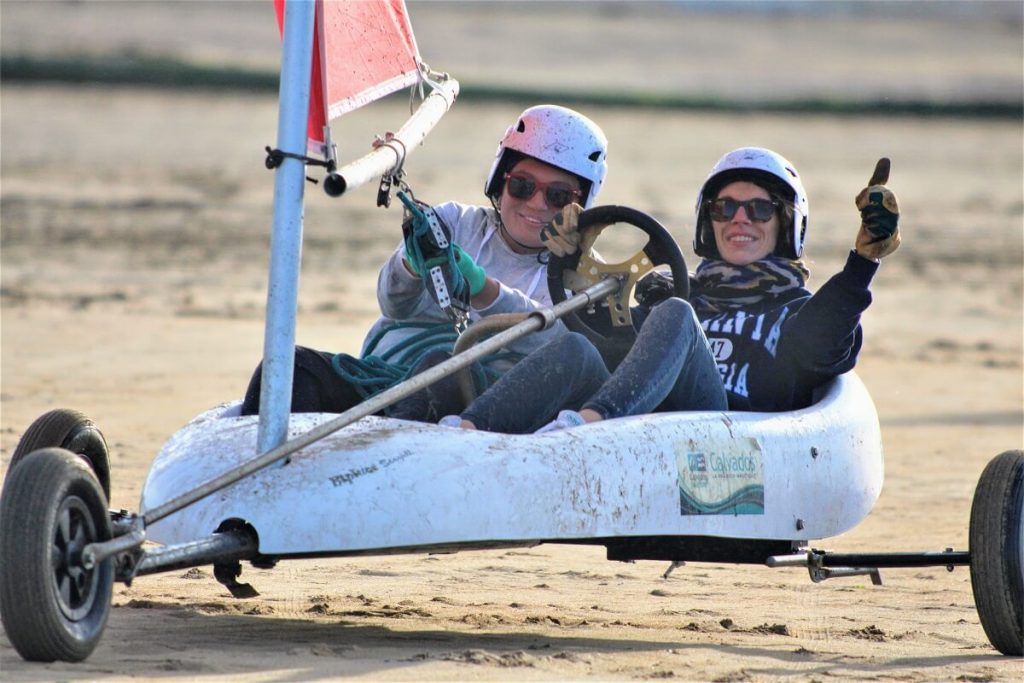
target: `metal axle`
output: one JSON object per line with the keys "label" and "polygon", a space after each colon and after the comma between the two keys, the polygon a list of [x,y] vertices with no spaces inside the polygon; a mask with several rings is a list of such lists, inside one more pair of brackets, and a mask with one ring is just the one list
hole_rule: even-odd
{"label": "metal axle", "polygon": [[951,572],[956,565],[970,565],[970,554],[966,551],[954,551],[951,547],[941,552],[862,553],[839,553],[810,549],[798,554],[768,557],[764,564],[772,568],[785,567],[806,567],[813,582],[819,582],[831,578],[868,575],[874,585],[882,585],[879,568],[901,568],[935,566],[944,566]]}

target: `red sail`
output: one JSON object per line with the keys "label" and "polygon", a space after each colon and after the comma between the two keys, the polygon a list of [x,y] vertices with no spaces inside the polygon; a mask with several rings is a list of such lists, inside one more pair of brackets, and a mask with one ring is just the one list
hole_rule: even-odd
{"label": "red sail", "polygon": [[310,152],[321,153],[325,137],[324,128],[328,121],[398,90],[415,84],[419,79],[419,56],[404,0],[275,0],[278,23],[283,35],[284,2],[317,2],[316,23],[312,44],[313,56],[308,134]]}

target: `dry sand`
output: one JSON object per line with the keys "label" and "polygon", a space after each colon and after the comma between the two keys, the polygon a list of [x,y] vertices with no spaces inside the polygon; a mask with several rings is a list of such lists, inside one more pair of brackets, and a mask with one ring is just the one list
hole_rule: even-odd
{"label": "dry sand", "polygon": [[[804,571],[691,563],[663,579],[664,563],[611,564],[598,548],[541,546],[527,550],[287,562],[270,571],[244,569],[261,596],[236,602],[205,569],[149,576],[116,588],[110,623],[96,652],[83,664],[28,664],[0,637],[0,678],[12,681],[87,680],[308,680],[354,677],[382,680],[464,680],[665,679],[721,681],[801,680],[1020,681],[1023,664],[992,651],[978,622],[966,569],[884,570],[881,588],[860,577],[812,584]],[[261,95],[3,85],[2,97],[2,303],[1,472],[26,426],[55,406],[81,409],[101,426],[112,449],[113,506],[135,510],[149,462],[171,433],[205,408],[239,396],[260,353],[273,176],[263,168],[263,146],[274,144],[276,102]],[[724,151],[748,143],[777,148],[793,160],[806,177],[813,215],[808,249],[816,288],[839,266],[856,232],[852,200],[880,155],[893,158],[892,186],[901,198],[905,243],[874,280],[875,302],[864,319],[868,339],[857,370],[879,407],[886,455],[886,484],[876,510],[855,530],[817,545],[840,551],[966,549],[970,501],[978,475],[992,455],[1022,445],[1022,239],[1024,215],[1021,121],[713,114],[586,108],[611,138],[611,170],[602,202],[635,205],[667,224],[691,261],[692,200],[705,171]],[[336,201],[309,187],[298,336],[301,344],[355,352],[375,312],[375,271],[400,234],[398,209],[376,209],[372,187]],[[477,201],[496,141],[521,105],[459,103],[408,164],[409,179],[422,199]],[[404,101],[389,101],[336,125],[345,155],[362,153],[374,135],[404,121]],[[976,41],[979,74],[1020,76],[1018,22],[1016,57],[985,52],[1006,37],[1001,24]],[[904,20],[902,50],[932,52],[935,29],[928,22]],[[5,54],[21,12],[37,11],[34,4],[3,2]],[[520,44],[523,34],[507,34],[500,54]],[[922,79],[892,69],[911,90]],[[83,6],[37,3],[66,14]]]}

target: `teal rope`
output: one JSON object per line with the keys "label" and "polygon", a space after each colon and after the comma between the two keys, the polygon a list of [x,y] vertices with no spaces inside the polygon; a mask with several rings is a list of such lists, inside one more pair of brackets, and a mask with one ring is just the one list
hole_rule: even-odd
{"label": "teal rope", "polygon": [[429,270],[433,267],[447,264],[451,290],[450,295],[453,299],[469,301],[469,285],[458,266],[455,255],[454,242],[450,237],[446,248],[440,253],[428,259],[424,256],[421,245],[424,239],[429,239],[432,244],[434,241],[428,218],[415,200],[401,190],[396,194],[413,217],[411,239],[406,240],[406,255],[414,271],[421,277],[426,277]]}
{"label": "teal rope", "polygon": [[[332,359],[332,367],[339,376],[353,387],[364,400],[390,388],[412,376],[412,371],[426,354],[438,350],[452,353],[458,336],[448,323],[399,322],[386,326],[370,340],[362,357],[358,358],[343,353],[335,354]],[[486,356],[471,367],[478,385],[488,386],[497,380],[503,372],[494,365],[504,361],[518,362],[524,354],[505,351]],[[373,354],[376,348],[386,333],[402,328],[422,328],[419,332],[402,341],[381,354]]]}

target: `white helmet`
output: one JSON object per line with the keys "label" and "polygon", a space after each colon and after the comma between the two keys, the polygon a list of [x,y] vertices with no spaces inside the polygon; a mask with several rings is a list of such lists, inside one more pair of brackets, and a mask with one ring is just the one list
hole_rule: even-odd
{"label": "white helmet", "polygon": [[567,108],[554,105],[538,105],[525,110],[520,116],[516,124],[508,128],[497,149],[496,155],[485,184],[485,194],[495,200],[500,196],[506,172],[525,155],[536,159],[575,175],[580,178],[584,209],[591,206],[599,191],[607,172],[607,140],[601,129],[586,116]]}
{"label": "white helmet", "polygon": [[713,231],[704,203],[705,198],[715,198],[722,187],[732,182],[746,180],[763,186],[771,192],[792,203],[793,222],[791,226],[780,226],[779,238],[775,253],[786,258],[797,259],[802,255],[809,214],[807,195],[799,175],[794,166],[782,156],[770,150],[756,147],[743,147],[727,153],[712,168],[697,197],[694,250],[697,255],[707,258],[720,258]]}

